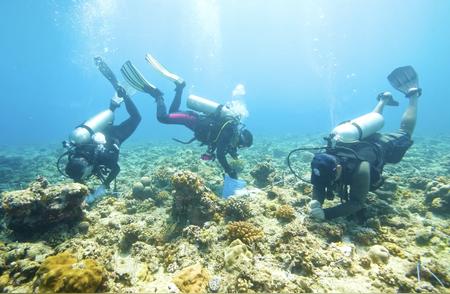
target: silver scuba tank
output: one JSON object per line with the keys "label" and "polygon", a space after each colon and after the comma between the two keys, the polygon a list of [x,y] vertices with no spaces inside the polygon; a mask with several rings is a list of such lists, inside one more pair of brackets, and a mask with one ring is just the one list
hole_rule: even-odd
{"label": "silver scuba tank", "polygon": [[[221,104],[220,104],[216,102],[196,95],[194,95],[190,94],[187,100],[187,107],[192,110],[204,113],[205,114],[211,114],[215,112]],[[223,106],[221,110],[221,115],[222,117],[229,116],[233,116],[233,113],[227,106]]]}
{"label": "silver scuba tank", "polygon": [[384,125],[384,119],[382,115],[376,112],[372,112],[357,118],[341,124],[335,127],[332,131],[330,136],[337,142],[348,143],[353,143],[361,140],[375,133],[381,129]]}
{"label": "silver scuba tank", "polygon": [[93,134],[101,131],[107,126],[113,123],[114,119],[114,112],[108,109],[99,113],[93,117],[89,119],[73,130],[69,137],[70,142],[77,144],[84,144],[89,143]]}

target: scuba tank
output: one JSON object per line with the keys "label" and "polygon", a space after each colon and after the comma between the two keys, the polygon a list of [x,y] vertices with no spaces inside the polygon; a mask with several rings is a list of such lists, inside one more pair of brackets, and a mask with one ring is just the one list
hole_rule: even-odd
{"label": "scuba tank", "polygon": [[114,112],[110,108],[99,113],[93,117],[89,119],[73,130],[69,137],[70,142],[74,144],[85,144],[90,142],[92,135],[98,132],[103,130],[104,128],[112,123],[114,119]]}
{"label": "scuba tank", "polygon": [[196,111],[201,112],[208,115],[216,112],[221,106],[220,112],[220,116],[223,117],[227,117],[234,116],[231,110],[226,106],[222,105],[218,103],[202,97],[190,94],[187,100],[187,107],[192,110]]}
{"label": "scuba tank", "polygon": [[361,140],[377,132],[383,127],[384,123],[384,119],[382,115],[378,113],[374,112],[369,113],[364,115],[357,118],[340,124],[333,129],[330,135],[333,141],[337,142],[348,143],[353,143]]}

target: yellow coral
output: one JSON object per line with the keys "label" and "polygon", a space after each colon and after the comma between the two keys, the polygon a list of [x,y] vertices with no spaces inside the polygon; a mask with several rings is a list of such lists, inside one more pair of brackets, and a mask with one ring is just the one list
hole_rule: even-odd
{"label": "yellow coral", "polygon": [[37,281],[39,288],[39,292],[49,293],[50,292],[65,293],[70,292],[74,293],[87,292],[96,292],[103,281],[104,275],[103,267],[99,265],[93,259],[87,259],[79,261],[68,252],[64,252],[54,256],[48,257],[45,259],[37,273],[38,278]]}
{"label": "yellow coral", "polygon": [[279,220],[286,221],[290,221],[294,219],[295,217],[295,212],[294,208],[289,205],[283,205],[279,207],[275,213],[275,215]]}
{"label": "yellow coral", "polygon": [[395,256],[397,256],[401,258],[406,258],[406,257],[403,250],[397,244],[389,242],[384,242],[383,245],[387,250],[388,248],[389,253]]}
{"label": "yellow coral", "polygon": [[3,292],[4,292],[4,288],[8,285],[10,281],[9,276],[8,274],[2,274],[4,275],[0,276],[0,291]]}
{"label": "yellow coral", "polygon": [[238,221],[236,222],[231,222],[227,227],[227,233],[229,238],[233,240],[239,239],[245,243],[250,244],[256,242],[260,240],[265,236],[263,230],[248,222],[244,221]]}
{"label": "yellow coral", "polygon": [[173,279],[173,281],[178,288],[184,293],[205,293],[208,282],[210,278],[208,271],[199,264],[196,264],[185,268],[178,273]]}

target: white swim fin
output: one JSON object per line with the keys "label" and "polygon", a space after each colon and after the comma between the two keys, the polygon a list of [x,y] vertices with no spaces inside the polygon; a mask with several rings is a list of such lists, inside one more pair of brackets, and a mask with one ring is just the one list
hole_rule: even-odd
{"label": "white swim fin", "polygon": [[150,54],[147,54],[146,57],[147,62],[156,70],[161,74],[167,78],[178,84],[182,84],[184,81],[182,78],[175,74],[170,72]]}

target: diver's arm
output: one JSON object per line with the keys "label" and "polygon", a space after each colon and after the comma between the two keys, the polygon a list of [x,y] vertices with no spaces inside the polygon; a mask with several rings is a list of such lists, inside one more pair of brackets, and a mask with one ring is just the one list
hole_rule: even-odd
{"label": "diver's arm", "polygon": [[107,177],[103,183],[104,184],[106,188],[108,188],[110,187],[110,183],[116,178],[120,171],[120,167],[116,162],[114,165],[110,167],[111,169],[111,170]]}
{"label": "diver's arm", "polygon": [[370,164],[366,161],[362,161],[359,166],[352,178],[352,183],[350,189],[349,201],[331,208],[324,209],[325,217],[327,219],[332,219],[338,217],[347,216],[353,214],[362,209],[367,195],[369,190],[370,184]]}
{"label": "diver's arm", "polygon": [[313,186],[312,195],[312,199],[315,200],[320,201],[318,202],[322,205],[325,199],[325,191],[321,192],[319,191],[321,190],[316,187],[317,186]]}
{"label": "diver's arm", "polygon": [[220,135],[217,142],[217,150],[216,152],[217,158],[222,167],[223,167],[225,172],[232,178],[237,179],[237,172],[233,169],[231,167],[228,163],[226,157],[226,153],[227,155],[229,145],[232,138],[233,133],[233,129],[230,127],[225,127],[225,128]]}
{"label": "diver's arm", "polygon": [[349,200],[355,202],[360,202],[362,205],[365,201],[370,188],[370,165],[368,161],[364,161],[360,163],[358,168],[355,172],[352,178],[352,183],[350,186]]}

